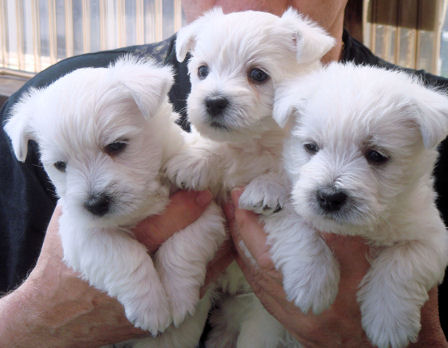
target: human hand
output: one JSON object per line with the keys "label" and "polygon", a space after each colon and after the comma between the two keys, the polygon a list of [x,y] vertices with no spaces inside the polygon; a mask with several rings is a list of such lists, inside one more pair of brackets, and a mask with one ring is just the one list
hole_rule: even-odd
{"label": "human hand", "polygon": [[[183,218],[190,222],[186,224],[176,219],[166,219],[165,214],[158,216],[154,216],[147,219],[138,224],[134,230],[137,240],[146,245],[150,253],[155,252],[159,246],[175,232],[179,231],[190,224],[198,218],[203,211],[199,211],[190,209],[185,209],[185,205],[181,202],[176,202],[177,197],[174,195],[171,199],[172,206],[170,216],[183,216]],[[232,241],[228,239],[221,245],[213,259],[207,265],[206,277],[200,291],[201,298],[205,293],[209,285],[218,278],[221,273],[227,268],[234,259],[234,250]],[[201,197],[202,203],[208,205],[212,198],[209,192],[207,196]],[[185,191],[186,194],[193,191]]]}
{"label": "human hand", "polygon": [[[338,295],[331,307],[319,315],[309,314],[303,314],[297,306],[287,300],[282,284],[282,275],[275,268],[269,253],[269,248],[266,244],[266,235],[256,215],[249,211],[238,209],[238,203],[242,190],[236,188],[232,193],[230,203],[225,206],[225,212],[237,254],[235,258],[253,289],[255,293],[268,311],[301,343],[306,347],[367,347],[371,346],[361,326],[361,314],[356,298],[359,284],[369,268],[369,263],[366,257],[369,253],[369,248],[360,237],[345,237],[333,234],[321,234],[332,250],[339,263],[341,272]],[[440,325],[437,307],[437,288],[429,292],[430,298],[422,309],[422,327],[417,343],[410,346],[417,347],[446,347],[447,343]],[[249,259],[240,247],[241,240],[252,255],[253,260]]]}
{"label": "human hand", "polygon": [[[102,292],[90,286],[61,261],[63,253],[58,230],[58,219],[61,213],[60,208],[56,208],[48,228],[40,256],[35,267],[23,284],[16,290],[0,300],[0,346],[29,347],[37,342],[46,347],[96,347],[103,344],[122,341],[140,335],[147,335],[148,333],[135,328],[126,319],[122,305]],[[199,217],[213,198],[209,192],[180,192],[173,195],[169,204],[163,214],[148,218],[139,224],[135,229],[136,238],[146,246],[149,252],[153,252],[167,239],[173,234],[189,225]]]}

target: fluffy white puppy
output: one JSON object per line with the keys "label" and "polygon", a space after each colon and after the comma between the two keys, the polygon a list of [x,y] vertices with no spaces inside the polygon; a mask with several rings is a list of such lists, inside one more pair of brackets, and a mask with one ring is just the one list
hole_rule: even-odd
{"label": "fluffy white puppy", "polygon": [[215,8],[178,32],[176,44],[177,59],[182,62],[189,51],[192,56],[188,65],[192,88],[187,100],[188,114],[193,130],[190,141],[193,145],[171,160],[167,169],[168,175],[179,184],[196,189],[210,187],[222,199],[227,191],[237,186],[245,185],[258,176],[262,176],[259,181],[246,188],[241,205],[262,212],[271,212],[279,208],[277,198],[280,186],[276,184],[279,161],[284,131],[272,120],[272,108],[275,84],[292,74],[303,75],[319,67],[321,58],[334,44],[334,40],[317,25],[301,16],[291,8],[280,17],[265,12],[247,11],[224,15],[220,8]]}
{"label": "fluffy white puppy", "polygon": [[298,216],[287,214],[265,219],[274,262],[283,271],[286,294],[303,310],[313,309],[316,313],[329,306],[338,289],[338,266],[330,250],[315,231],[365,237],[376,251],[371,257],[371,267],[361,283],[358,295],[362,316],[362,325],[373,344],[379,347],[402,347],[416,340],[420,329],[420,308],[428,298],[427,291],[441,281],[448,261],[448,235],[435,204],[432,171],[438,155],[437,146],[448,134],[448,97],[439,92],[425,87],[420,81],[402,72],[390,71],[368,66],[362,67],[334,63],[322,70],[286,83],[277,89],[274,111],[274,116],[281,126],[287,125],[291,130],[284,152],[285,167],[291,183],[292,208]]}
{"label": "fluffy white puppy", "polygon": [[[199,289],[205,278],[206,265],[226,236],[220,209],[213,203],[194,224],[176,234],[160,247],[153,262],[145,247],[136,240],[130,230],[133,225],[147,216],[162,213],[169,200],[170,187],[160,173],[163,163],[184,144],[182,131],[174,122],[177,117],[167,99],[167,94],[172,84],[172,73],[169,68],[157,66],[153,63],[125,56],[107,68],[83,68],[67,74],[46,88],[32,90],[17,103],[5,127],[17,157],[21,162],[26,159],[28,142],[31,138],[38,143],[42,162],[55,187],[63,213],[60,219],[60,233],[64,254],[64,261],[92,285],[118,299],[124,306],[127,318],[137,327],[148,330],[154,335],[166,329],[173,320],[176,326],[181,323],[187,314],[193,314],[199,298]],[[181,343],[166,346],[195,347],[203,327],[198,327],[195,332],[189,323]],[[207,315],[207,307],[198,320],[204,323]]]}
{"label": "fluffy white puppy", "polygon": [[[321,28],[291,9],[279,17],[265,12],[245,11],[225,15],[220,8],[215,8],[178,32],[176,44],[177,59],[182,62],[188,53],[192,56],[188,65],[192,88],[187,101],[188,113],[192,126],[192,132],[189,136],[189,146],[170,160],[166,169],[168,176],[179,185],[195,189],[211,188],[219,200],[224,200],[228,191],[237,186],[247,185],[239,205],[258,213],[269,214],[281,209],[288,194],[281,168],[281,154],[284,132],[272,118],[275,85],[292,74],[302,76],[320,67],[320,59],[334,44],[334,40]],[[220,306],[223,310],[212,318],[214,329],[209,337],[208,347],[281,347],[280,338],[286,332],[264,309],[253,294],[244,294],[245,301],[235,297],[227,297]],[[237,267],[234,263],[220,285],[222,291],[233,295],[251,291]]]}

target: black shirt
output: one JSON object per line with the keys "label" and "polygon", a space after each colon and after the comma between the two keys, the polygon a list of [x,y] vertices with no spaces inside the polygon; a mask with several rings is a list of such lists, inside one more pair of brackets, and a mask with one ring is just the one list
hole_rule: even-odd
{"label": "black shirt", "polygon": [[[0,128],[0,292],[8,291],[19,285],[33,267],[39,255],[46,229],[57,200],[52,186],[39,161],[37,145],[32,141],[25,164],[15,159],[9,140],[2,127]],[[160,43],[136,46],[81,55],[63,60],[40,73],[30,80],[17,92],[9,98],[0,111],[0,118],[2,125],[8,116],[11,107],[29,87],[45,87],[65,74],[75,69],[83,67],[105,67],[122,55],[130,53],[141,56],[152,57],[157,61],[172,65],[175,72],[175,83],[170,92],[170,99],[176,109],[181,115],[179,122],[187,131],[189,127],[185,114],[186,100],[190,87],[186,62],[180,63],[176,61],[174,45],[175,35]],[[448,162],[447,139],[440,146],[440,158],[435,170],[435,185],[438,196],[437,204],[445,222],[448,223]],[[363,45],[344,32],[343,38],[344,46],[342,61],[352,61],[357,64],[367,64],[392,69],[398,68],[375,56]],[[447,304],[448,292],[446,279],[439,289],[439,304],[442,326],[447,335]],[[428,84],[439,87],[448,91],[448,80],[420,71],[403,69],[411,73],[418,74]]]}

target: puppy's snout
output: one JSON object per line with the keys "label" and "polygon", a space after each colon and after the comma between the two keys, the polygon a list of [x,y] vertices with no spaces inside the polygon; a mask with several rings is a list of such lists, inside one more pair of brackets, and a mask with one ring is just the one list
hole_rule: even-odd
{"label": "puppy's snout", "polygon": [[217,116],[221,114],[226,108],[229,103],[228,99],[224,97],[220,96],[214,96],[212,97],[207,97],[205,100],[205,105],[208,113],[212,116]]}
{"label": "puppy's snout", "polygon": [[328,187],[317,190],[316,194],[316,198],[319,205],[324,211],[329,212],[334,212],[339,210],[346,202],[348,197],[346,193],[340,190]]}
{"label": "puppy's snout", "polygon": [[97,216],[102,216],[104,215],[109,211],[111,203],[112,200],[110,196],[104,193],[99,193],[101,194],[94,194],[90,195],[86,201],[84,203],[84,207],[91,213]]}

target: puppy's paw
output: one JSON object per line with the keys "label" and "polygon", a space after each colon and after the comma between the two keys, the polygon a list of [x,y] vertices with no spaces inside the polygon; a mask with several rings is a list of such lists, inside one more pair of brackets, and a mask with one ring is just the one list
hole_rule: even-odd
{"label": "puppy's paw", "polygon": [[[410,302],[412,301],[401,299],[401,295],[395,294],[391,291],[385,292],[383,288],[382,295],[370,293],[367,297],[363,296],[364,300],[361,301],[362,325],[370,341],[376,346],[380,348],[396,348],[408,346],[410,342],[416,342],[421,327],[420,320],[420,308]],[[359,299],[362,289],[358,294]],[[384,300],[385,296],[389,299]]]}
{"label": "puppy's paw", "polygon": [[149,294],[147,298],[133,299],[133,301],[128,304],[124,304],[126,315],[129,321],[136,327],[149,332],[154,336],[163,331],[171,324],[172,320],[168,301],[165,296],[158,298],[149,298]]}
{"label": "puppy's paw", "polygon": [[172,157],[166,164],[164,169],[166,177],[175,185],[181,189],[204,190],[211,186],[213,179],[214,171],[212,167],[210,167],[206,158],[197,156],[194,154],[184,151]]}
{"label": "puppy's paw", "polygon": [[239,200],[239,207],[242,209],[251,210],[257,214],[270,215],[279,211],[283,208],[287,201],[289,196],[288,187],[280,182],[271,175],[267,174],[256,178],[249,183],[245,188]]}
{"label": "puppy's paw", "polygon": [[[362,319],[363,327],[370,341],[378,348],[403,348],[408,346],[412,342],[416,342],[420,328],[420,325],[416,330],[417,323],[411,324],[409,318],[405,318],[399,322],[393,322],[392,318],[386,318],[370,320]],[[383,314],[384,317],[388,316]]]}
{"label": "puppy's paw", "polygon": [[196,307],[199,301],[199,289],[192,289],[194,288],[186,289],[185,288],[175,294],[171,294],[170,300],[171,302],[171,307],[173,322],[173,324],[177,327],[184,321],[187,315],[193,316],[195,312]]}
{"label": "puppy's paw", "polygon": [[187,315],[193,315],[196,307],[199,301],[199,287],[198,282],[193,280],[174,276],[168,271],[162,267],[159,267],[158,270],[166,292],[169,299],[171,312],[174,326],[178,327],[185,319]]}
{"label": "puppy's paw", "polygon": [[311,310],[314,314],[319,314],[328,308],[334,301],[338,292],[339,276],[339,268],[336,261],[330,254],[328,260],[312,260],[315,262],[305,263],[301,265],[295,265],[293,273],[288,272],[283,274],[284,278],[284,287],[288,300],[292,302],[301,309],[305,314]]}

